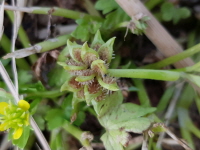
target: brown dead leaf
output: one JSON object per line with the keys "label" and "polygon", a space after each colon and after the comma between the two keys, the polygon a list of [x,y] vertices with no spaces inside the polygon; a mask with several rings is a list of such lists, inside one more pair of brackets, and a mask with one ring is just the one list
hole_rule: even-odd
{"label": "brown dead leaf", "polygon": [[59,51],[58,50],[54,50],[52,51],[46,52],[41,55],[41,56],[37,61],[32,67],[32,69],[34,72],[34,73],[38,80],[40,80],[46,88],[49,88],[48,84],[47,86],[48,79],[47,75],[54,66],[56,62],[57,58],[59,54]]}

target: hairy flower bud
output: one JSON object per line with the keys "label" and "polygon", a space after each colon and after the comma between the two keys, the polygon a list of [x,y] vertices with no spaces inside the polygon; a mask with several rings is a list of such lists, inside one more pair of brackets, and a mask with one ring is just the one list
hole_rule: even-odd
{"label": "hairy flower bud", "polygon": [[115,37],[110,39],[106,42],[105,43],[102,39],[99,31],[98,30],[90,47],[88,45],[86,41],[83,45],[84,46],[79,45],[76,43],[68,40],[67,43],[70,56],[66,61],[67,62],[58,62],[59,65],[63,66],[64,69],[71,73],[72,77],[67,81],[65,82],[61,88],[61,91],[66,90],[73,92],[74,92],[76,97],[83,100],[84,99],[89,106],[92,99],[98,101],[103,100],[106,96],[108,94],[113,92],[111,91],[116,91],[119,89],[117,85],[116,80],[115,78],[109,77],[107,76],[109,63],[111,62],[113,50],[113,46]]}

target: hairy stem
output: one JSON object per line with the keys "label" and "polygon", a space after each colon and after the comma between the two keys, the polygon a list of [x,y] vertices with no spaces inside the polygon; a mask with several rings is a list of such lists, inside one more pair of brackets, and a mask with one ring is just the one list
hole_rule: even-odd
{"label": "hairy stem", "polygon": [[19,50],[18,50],[13,53],[9,53],[5,56],[3,58],[5,59],[13,57],[17,58],[21,58],[26,57],[33,54],[38,53],[40,53],[48,51],[59,47],[65,45],[68,38],[70,38],[70,35],[64,35],[60,36],[56,38],[47,40],[48,41],[41,42],[31,47],[26,48]]}

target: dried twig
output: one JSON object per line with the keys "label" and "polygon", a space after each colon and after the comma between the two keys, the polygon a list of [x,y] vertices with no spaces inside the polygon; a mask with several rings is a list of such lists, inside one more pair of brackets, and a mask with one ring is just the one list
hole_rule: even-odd
{"label": "dried twig", "polygon": [[[12,41],[11,52],[13,53],[15,50],[15,42],[17,37],[18,29],[19,25],[20,27],[20,20],[19,16],[20,14],[15,11],[14,12],[14,17],[13,30]],[[16,63],[15,57],[12,57],[12,68],[14,79],[15,87],[18,94],[18,76],[17,72]],[[16,1],[12,0],[12,5],[15,6],[15,2]]]}
{"label": "dried twig", "polygon": [[[148,26],[145,33],[146,35],[155,45],[164,55],[165,57],[169,57],[179,53],[183,51],[183,50],[181,47],[171,36],[163,27],[155,18],[146,8],[142,3],[140,0],[116,0],[116,1],[129,16],[132,17],[140,13],[142,13],[145,15],[150,17],[150,20],[146,21]],[[174,64],[176,68],[178,68],[190,66],[194,64],[194,62],[189,58],[188,58]]]}

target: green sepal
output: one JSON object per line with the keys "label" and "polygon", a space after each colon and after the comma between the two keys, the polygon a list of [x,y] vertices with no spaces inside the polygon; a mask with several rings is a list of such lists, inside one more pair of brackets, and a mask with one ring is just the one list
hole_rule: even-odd
{"label": "green sepal", "polygon": [[96,74],[93,74],[89,76],[79,76],[74,79],[79,82],[84,82],[94,79],[95,75]]}
{"label": "green sepal", "polygon": [[116,37],[114,37],[110,39],[99,48],[98,52],[100,59],[104,60],[106,63],[110,63],[112,58],[113,51],[113,47],[114,41]]}
{"label": "green sepal", "polygon": [[67,40],[67,44],[69,51],[69,53],[72,59],[77,62],[82,62],[82,60],[78,57],[75,55],[75,51],[76,51],[81,54],[81,50],[82,46],[77,44],[76,42],[73,43],[69,40]]}
{"label": "green sepal", "polygon": [[94,94],[90,94],[88,90],[88,85],[85,85],[84,88],[84,93],[86,102],[88,106],[89,106],[92,100],[93,100],[101,94],[102,94],[102,91],[101,90],[98,92]]}
{"label": "green sepal", "polygon": [[87,66],[74,66],[68,65],[64,67],[65,70],[72,71],[84,70],[87,69]]}
{"label": "green sepal", "polygon": [[80,88],[72,88],[74,87],[70,85],[70,80],[74,79],[72,78],[74,77],[71,78],[64,83],[61,87],[60,91],[62,91],[60,92],[64,91],[68,90],[66,91],[76,92],[80,91],[82,89],[81,85]]}
{"label": "green sepal", "polygon": [[91,49],[92,48],[97,51],[101,46],[102,45],[105,43],[102,39],[101,35],[99,30],[98,29],[94,37],[93,41],[91,45]]}
{"label": "green sepal", "polygon": [[97,59],[98,60],[93,61],[91,65],[91,69],[96,72],[98,73],[102,73],[100,74],[103,75],[107,74],[108,70],[107,72],[107,67],[105,66],[105,62],[103,60]]}
{"label": "green sepal", "polygon": [[84,63],[88,64],[89,66],[90,64],[90,63],[99,58],[99,57],[98,53],[94,50],[88,47],[88,46],[87,42],[85,42],[82,47],[81,53],[81,57]]}
{"label": "green sepal", "polygon": [[64,69],[70,71],[83,70],[87,69],[87,66],[76,66],[68,65],[64,62],[56,62],[60,65],[63,66]]}
{"label": "green sepal", "polygon": [[114,83],[110,84],[104,82],[101,78],[101,77],[98,76],[97,79],[99,83],[102,87],[111,91],[118,91],[119,89],[118,85],[116,84],[118,83]]}

